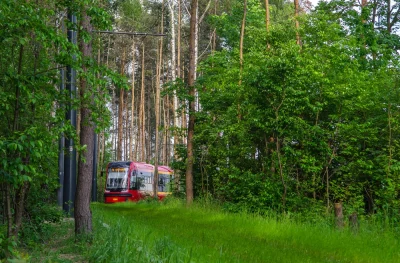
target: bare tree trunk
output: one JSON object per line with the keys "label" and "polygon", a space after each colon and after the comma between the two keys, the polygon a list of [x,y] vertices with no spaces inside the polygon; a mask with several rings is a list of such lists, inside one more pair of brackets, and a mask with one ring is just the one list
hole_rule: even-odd
{"label": "bare tree trunk", "polygon": [[276,141],[276,148],[278,160],[279,170],[279,172],[284,191],[282,195],[282,204],[284,210],[286,206],[286,204],[287,188],[286,183],[284,177],[282,161],[281,159],[280,146],[279,136],[277,136]]}
{"label": "bare tree trunk", "polygon": [[[158,62],[156,68],[156,80],[155,113],[155,117],[156,121],[155,126],[155,142],[154,165],[154,172],[153,191],[154,197],[157,198],[158,194],[158,186],[159,176],[158,172],[159,152],[159,135],[160,113],[160,101],[161,79],[161,72],[163,56],[162,57],[163,49],[163,40],[162,36],[159,40],[158,57]],[[164,0],[163,0],[162,4],[161,25],[161,35],[164,31],[163,29],[164,19]],[[174,71],[175,69],[171,70]]]}
{"label": "bare tree trunk", "polygon": [[138,102],[135,107],[135,108],[138,113],[137,123],[136,128],[136,137],[134,151],[134,156],[135,160],[138,160],[140,158],[138,152],[140,148],[140,125],[141,121],[140,116],[140,108],[141,106],[139,100]]}
{"label": "bare tree trunk", "polygon": [[265,0],[266,17],[266,24],[267,40],[267,47],[268,49],[270,48],[269,39],[268,41],[270,29],[270,19],[269,4],[269,0]]}
{"label": "bare tree trunk", "polygon": [[387,14],[387,32],[390,33],[392,32],[391,14],[391,0],[386,0],[388,1]]}
{"label": "bare tree trunk", "polygon": [[[189,107],[185,106],[182,111],[182,121],[181,125],[183,130],[186,130],[187,128],[188,121],[187,120],[187,116],[188,108]],[[182,133],[182,136],[181,140],[182,144],[187,144],[187,138],[186,134]],[[185,69],[183,64],[182,69],[182,79],[185,79]],[[186,102],[185,100],[184,105]]]}
{"label": "bare tree trunk", "polygon": [[[243,17],[241,26],[240,41],[239,53],[240,57],[240,62],[239,60],[240,66],[239,80],[239,84],[240,86],[242,82],[243,66],[243,53],[244,37],[246,20],[247,12],[247,0],[244,0],[243,6],[244,4],[243,11]],[[240,109],[239,111],[239,116],[240,114]],[[240,107],[239,104],[238,107]]]}
{"label": "bare tree trunk", "polygon": [[300,6],[299,8],[299,0],[294,0],[295,12],[295,21],[296,35],[296,39],[297,45],[301,45],[301,41],[299,31],[299,23],[298,19]]}
{"label": "bare tree trunk", "polygon": [[[212,42],[211,53],[214,54],[216,50],[216,29],[214,28],[212,35]],[[218,0],[214,0],[214,14],[216,17],[217,13],[217,4]]]}
{"label": "bare tree trunk", "polygon": [[[135,56],[135,43],[133,40],[132,45],[132,79],[131,98],[131,111],[130,134],[129,154],[130,154],[129,158],[130,160],[134,160],[135,159],[133,149],[134,135],[134,131],[135,105]],[[137,142],[134,143],[137,144]]]}
{"label": "bare tree trunk", "polygon": [[141,155],[141,161],[145,161],[145,152],[146,154],[145,145],[145,65],[144,63],[145,47],[143,42],[142,51],[142,74],[141,87],[140,116],[140,125],[141,129],[140,133],[141,149],[140,147]]}
{"label": "bare tree trunk", "polygon": [[12,228],[13,222],[12,218],[11,199],[11,190],[10,183],[6,182],[5,185],[5,200],[6,209],[7,225],[7,236],[9,239],[12,235]]}
{"label": "bare tree trunk", "polygon": [[24,203],[25,203],[25,199],[29,186],[29,182],[24,182],[19,188],[16,195],[16,199],[15,203],[16,203],[15,209],[14,220],[14,227],[12,230],[12,236],[17,237],[22,224],[23,213],[25,208]]}
{"label": "bare tree trunk", "polygon": [[[177,74],[178,71],[178,78],[180,75],[180,50],[179,52],[180,46],[180,41],[178,41],[178,66],[176,66],[176,61],[177,61],[176,57],[175,38],[175,16],[174,18],[175,8],[174,1],[170,1],[172,2],[169,5],[170,12],[171,14],[170,19],[171,17],[170,25],[171,23],[171,59],[172,67],[171,74],[172,78],[171,81],[175,83]],[[178,109],[178,99],[176,94],[176,90],[174,90],[173,98],[174,104],[174,127],[175,129],[179,127],[179,119],[177,111]],[[178,36],[180,33],[180,9],[178,12],[178,22],[179,20],[178,27]],[[176,131],[174,134],[174,143],[176,143],[179,139]],[[180,7],[180,0],[179,2],[179,9]]]}
{"label": "bare tree trunk", "polygon": [[[118,135],[117,154],[117,158],[118,160],[122,160],[123,144],[123,121],[124,101],[124,89],[120,88],[119,102],[118,105]],[[124,46],[123,51],[121,63],[121,75],[124,75],[125,61],[125,48]]]}
{"label": "bare tree trunk", "polygon": [[[147,107],[146,109],[147,113],[147,118],[146,127],[147,129],[145,138],[147,143],[146,152],[146,162],[149,163],[151,159],[152,149],[152,143],[151,122],[151,94],[152,96],[151,91],[150,89],[147,94],[147,101],[146,99]],[[152,80],[151,88],[152,87],[154,87],[154,84]]]}
{"label": "bare tree trunk", "polygon": [[112,135],[112,145],[113,159],[116,160],[117,158],[117,119],[115,115],[115,114],[117,111],[116,96],[115,87],[113,87],[112,94],[112,106],[114,109],[112,113],[113,126]]}
{"label": "bare tree trunk", "polygon": [[335,217],[336,225],[338,229],[342,229],[344,227],[343,212],[342,203],[336,203],[334,204],[335,212]]}
{"label": "bare tree trunk", "polygon": [[196,36],[197,18],[198,0],[192,0],[191,7],[190,31],[189,54],[189,76],[188,80],[189,90],[189,95],[191,99],[189,103],[189,121],[187,143],[187,155],[186,178],[186,196],[187,204],[190,205],[193,201],[194,196],[193,191],[193,164],[194,160],[193,147],[194,127],[195,123],[195,100],[194,102],[195,94],[196,68]]}
{"label": "bare tree trunk", "polygon": [[[93,101],[89,100],[90,101],[82,101],[81,108],[81,124],[80,145],[86,145],[86,149],[80,154],[78,165],[78,175],[76,188],[74,209],[75,227],[75,234],[87,234],[92,232],[92,216],[90,208],[90,202],[92,178],[93,166],[94,133],[94,125],[91,120],[91,108],[90,104]],[[90,58],[92,54],[92,42],[86,43],[81,39],[80,47],[83,58]],[[86,94],[91,94],[92,92],[85,78],[81,78],[80,83],[80,92],[81,98],[84,98]],[[90,24],[90,20],[85,10],[82,14],[81,27],[88,32],[92,32],[92,25]],[[83,63],[83,72],[87,72],[89,70]]]}
{"label": "bare tree trunk", "polygon": [[[123,133],[124,146],[123,151],[123,158],[124,160],[128,160],[129,156],[129,137],[130,139],[129,132],[130,128],[129,121],[128,107],[128,103],[124,103],[124,107],[123,120],[124,120]],[[125,91],[124,94],[125,92],[124,101],[127,101],[128,97],[128,95]]]}
{"label": "bare tree trunk", "polygon": [[180,78],[181,78],[181,30],[182,24],[181,20],[182,16],[181,10],[181,1],[183,0],[178,0],[178,20],[177,45],[177,77]]}
{"label": "bare tree trunk", "polygon": [[165,135],[164,139],[165,151],[165,159],[163,163],[163,164],[168,165],[169,165],[170,154],[171,149],[170,145],[169,141],[170,143],[169,137],[170,139],[170,107],[174,105],[171,105],[170,102],[170,96],[167,95],[166,97],[166,101],[165,106],[166,104],[165,111],[165,123],[164,121],[165,129]]}
{"label": "bare tree trunk", "polygon": [[[175,91],[174,96],[174,109],[173,107],[174,113],[174,138],[173,142],[174,152],[174,157],[176,161],[179,157],[177,154],[177,144],[184,140],[178,134],[177,128],[182,129],[184,120],[182,114],[179,116],[177,111],[179,107],[179,101],[177,97]],[[182,19],[181,6],[181,1],[183,0],[178,0],[178,14],[177,37],[177,78],[181,78],[181,30],[182,24],[181,17]],[[179,192],[180,188],[179,184],[180,180],[180,172],[175,170],[174,185],[174,191]],[[179,119],[181,120],[179,123]]]}

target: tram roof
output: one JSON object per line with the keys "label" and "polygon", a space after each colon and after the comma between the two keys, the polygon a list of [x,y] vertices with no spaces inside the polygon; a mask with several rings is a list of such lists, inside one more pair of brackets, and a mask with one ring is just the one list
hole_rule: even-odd
{"label": "tram roof", "polygon": [[[112,167],[119,166],[129,166],[133,163],[134,166],[138,169],[154,170],[154,165],[143,162],[127,161],[114,161],[109,163],[109,166],[114,166]],[[169,166],[161,165],[157,167],[160,172],[170,173],[173,173],[173,171]]]}

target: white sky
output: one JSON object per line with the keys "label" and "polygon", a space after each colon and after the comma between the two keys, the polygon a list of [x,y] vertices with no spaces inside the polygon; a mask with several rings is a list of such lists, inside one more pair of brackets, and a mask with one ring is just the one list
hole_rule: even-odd
{"label": "white sky", "polygon": [[315,8],[315,6],[316,6],[319,1],[320,0],[310,0]]}

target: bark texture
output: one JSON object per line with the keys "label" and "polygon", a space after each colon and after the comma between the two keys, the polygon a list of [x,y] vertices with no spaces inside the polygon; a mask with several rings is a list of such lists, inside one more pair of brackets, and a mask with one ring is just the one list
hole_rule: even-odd
{"label": "bark texture", "polygon": [[[90,234],[92,231],[92,214],[90,208],[91,186],[92,182],[93,164],[94,132],[94,125],[91,120],[91,116],[92,112],[89,103],[92,103],[92,95],[90,95],[90,88],[85,78],[80,78],[80,95],[82,100],[83,98],[81,109],[81,121],[80,144],[81,146],[85,146],[85,150],[79,155],[77,183],[75,197],[74,209],[75,227],[75,235],[84,234]],[[81,39],[80,48],[84,58],[89,58],[92,53],[92,46],[91,42],[86,43]],[[85,11],[83,11],[82,16],[81,25],[82,29],[91,32],[92,30],[90,19]],[[87,66],[83,64],[83,71],[86,72],[89,70]]]}

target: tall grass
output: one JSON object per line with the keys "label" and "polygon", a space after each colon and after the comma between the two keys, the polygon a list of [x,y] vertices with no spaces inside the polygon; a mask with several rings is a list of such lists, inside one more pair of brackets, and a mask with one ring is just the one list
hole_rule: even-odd
{"label": "tall grass", "polygon": [[326,224],[313,225],[305,223],[299,223],[285,217],[263,217],[244,213],[238,214],[223,213],[217,206],[196,204],[188,208],[178,201],[160,203],[123,203],[111,205],[93,204],[93,210],[95,229],[94,241],[88,253],[91,262],[245,262],[400,262],[400,249],[399,242],[393,233],[373,230],[370,226],[366,232],[362,228],[356,233],[346,230],[339,231]]}

